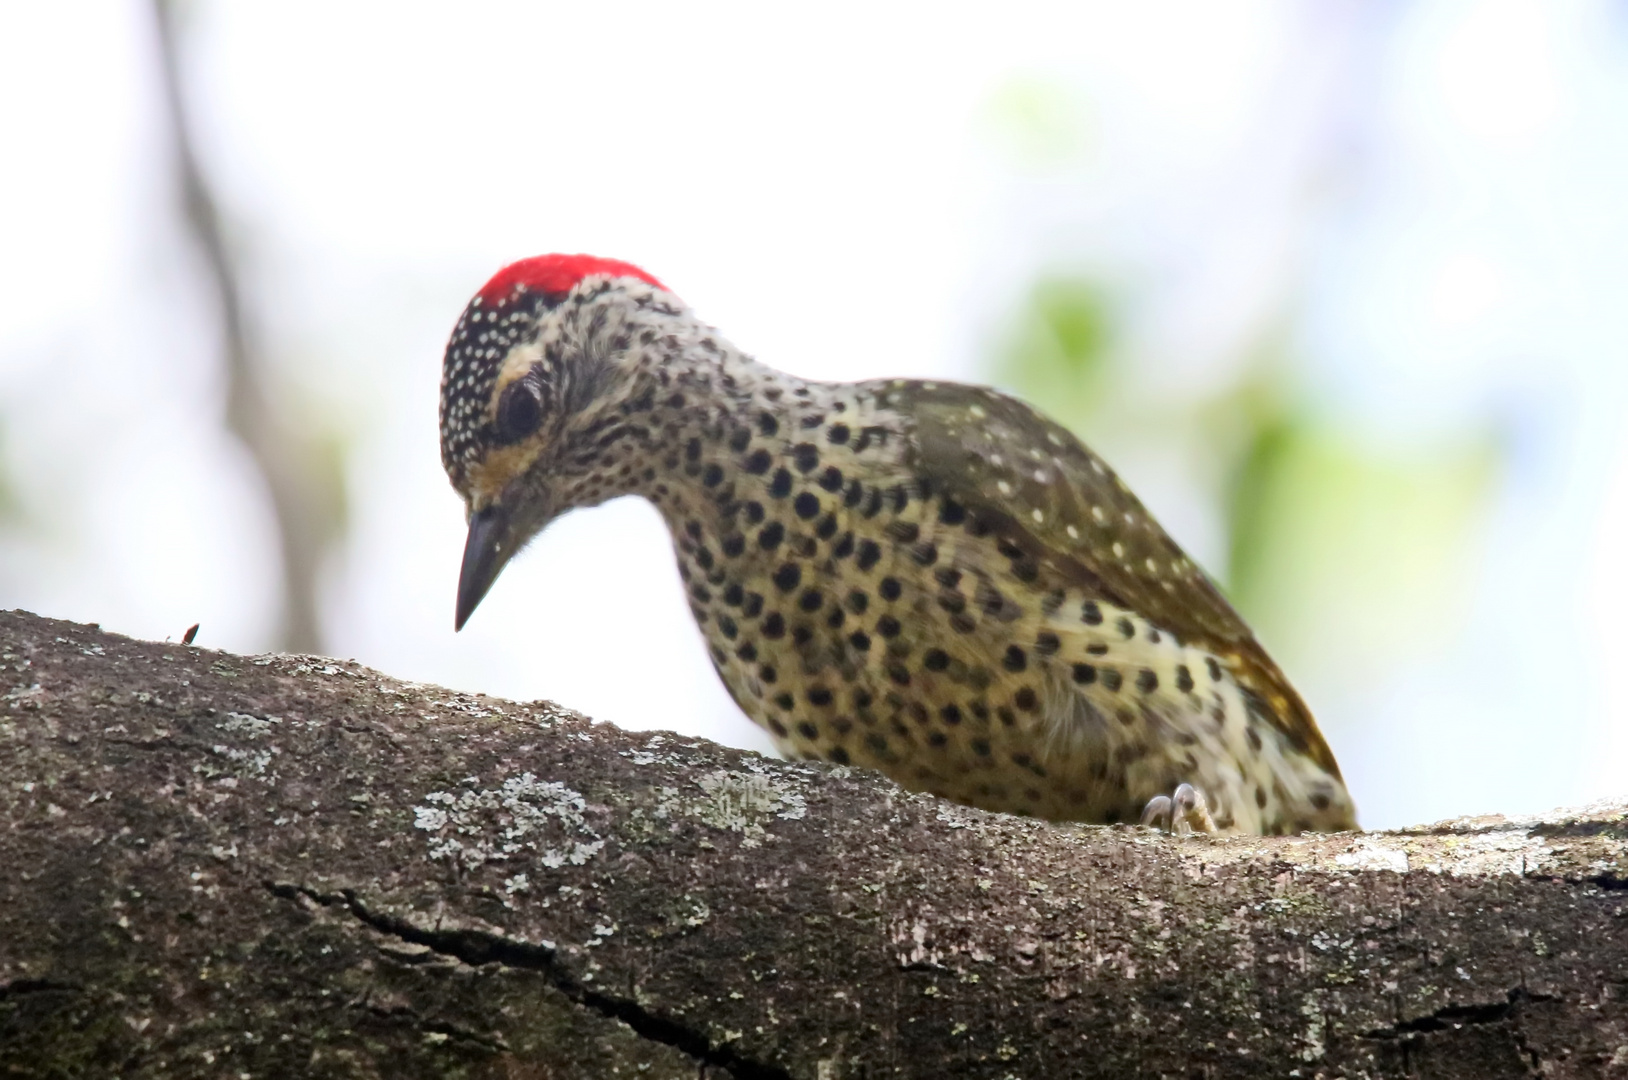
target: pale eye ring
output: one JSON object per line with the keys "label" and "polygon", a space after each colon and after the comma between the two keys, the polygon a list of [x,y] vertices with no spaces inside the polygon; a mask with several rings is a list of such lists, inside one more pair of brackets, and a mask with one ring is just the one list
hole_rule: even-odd
{"label": "pale eye ring", "polygon": [[538,387],[527,377],[515,381],[505,388],[499,400],[496,412],[496,432],[500,442],[511,443],[526,438],[538,428],[542,417],[542,403]]}

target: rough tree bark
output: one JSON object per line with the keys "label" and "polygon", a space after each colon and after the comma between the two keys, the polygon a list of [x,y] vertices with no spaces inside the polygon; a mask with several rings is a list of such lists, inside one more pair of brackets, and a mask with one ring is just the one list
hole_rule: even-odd
{"label": "rough tree bark", "polygon": [[129,639],[15,612],[0,624],[0,1073],[24,1077],[865,1077],[1628,1076],[1628,816],[1622,806],[1536,820],[1473,819],[1392,833],[1284,839],[1171,838],[1125,828],[1063,827],[973,811],[902,791],[864,771],[775,761],[674,735],[622,732],[543,703],[517,704],[397,682],[354,664],[302,656],[247,657]]}

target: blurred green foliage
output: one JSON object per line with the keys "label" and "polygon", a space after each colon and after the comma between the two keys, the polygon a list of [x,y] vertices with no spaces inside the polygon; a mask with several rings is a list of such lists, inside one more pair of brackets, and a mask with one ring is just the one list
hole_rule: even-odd
{"label": "blurred green foliage", "polygon": [[1059,82],[1037,77],[1018,77],[1008,81],[997,90],[990,100],[986,115],[993,133],[1005,146],[1006,152],[1014,163],[1029,171],[1045,172],[1076,162],[1087,156],[1092,128],[1087,102]]}
{"label": "blurred green foliage", "polygon": [[1221,507],[1230,541],[1226,580],[1239,606],[1261,631],[1293,654],[1303,647],[1293,643],[1310,637],[1309,649],[1338,642],[1338,656],[1304,657],[1304,664],[1320,659],[1325,679],[1345,684],[1394,663],[1398,656],[1419,657],[1447,647],[1467,614],[1479,528],[1496,485],[1502,458],[1500,443],[1488,430],[1413,445],[1367,437],[1306,409],[1286,409],[1258,421],[1242,454],[1232,463]]}
{"label": "blurred green foliage", "polygon": [[1094,402],[1102,399],[1109,358],[1109,312],[1105,295],[1091,283],[1078,278],[1044,279],[1033,287],[1025,309],[1001,358],[1000,376],[1035,400],[1046,402],[1048,410],[1062,416],[1083,418],[1091,414]]}
{"label": "blurred green foliage", "polygon": [[1278,344],[1237,362],[1231,377],[1183,393],[1150,389],[1158,380],[1131,378],[1137,358],[1119,341],[1111,292],[1086,278],[1042,277],[1029,291],[994,356],[993,377],[1076,431],[1119,469],[1133,489],[1146,491],[1137,474],[1177,448],[1187,489],[1197,491],[1224,530],[1224,562],[1208,567],[1241,612],[1290,666],[1330,688],[1448,643],[1466,615],[1476,536],[1500,471],[1501,446],[1490,429],[1419,443],[1367,433],[1349,419],[1313,405],[1301,386],[1293,356]]}

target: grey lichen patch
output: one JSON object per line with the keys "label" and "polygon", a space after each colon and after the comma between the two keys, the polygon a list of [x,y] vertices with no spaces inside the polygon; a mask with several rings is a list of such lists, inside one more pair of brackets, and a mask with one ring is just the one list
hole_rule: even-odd
{"label": "grey lichen patch", "polygon": [[675,753],[667,748],[668,738],[660,734],[652,734],[645,741],[643,748],[619,751],[620,755],[641,766],[654,765],[662,765],[681,767],[688,763],[686,756],[680,753]]}
{"label": "grey lichen patch", "polygon": [[1348,851],[1337,853],[1333,860],[1336,866],[1360,870],[1388,870],[1404,874],[1409,868],[1409,860],[1406,852],[1395,847],[1368,837],[1361,837]]}
{"label": "grey lichen patch", "polygon": [[[1269,860],[1303,870],[1350,874],[1375,872],[1424,873],[1463,878],[1530,875],[1557,876],[1615,874],[1628,865],[1628,808],[1619,804],[1597,804],[1578,811],[1558,811],[1541,817],[1509,818],[1495,815],[1451,820],[1399,832],[1312,835],[1276,840],[1255,837],[1173,838],[1152,834],[1136,837],[1138,843],[1179,846],[1191,873],[1204,873],[1204,869]],[[1568,833],[1569,821],[1623,822],[1623,833],[1591,826],[1586,843]]]}
{"label": "grey lichen patch", "polygon": [[675,740],[670,734],[650,734],[639,747],[616,751],[635,766],[654,770],[688,772],[695,779],[679,785],[660,784],[630,790],[625,797],[610,796],[613,802],[626,811],[619,816],[619,834],[627,844],[662,843],[684,833],[687,822],[742,835],[744,846],[754,847],[768,835],[766,827],[777,820],[800,821],[809,813],[805,793],[811,784],[828,783],[836,769],[770,760],[749,753],[718,756],[704,752],[708,744]]}
{"label": "grey lichen patch", "polygon": [[[311,675],[330,675],[350,674],[328,658],[304,654],[272,653],[243,657],[255,666],[271,667],[283,674],[296,676]],[[233,678],[237,671],[229,669],[216,672]],[[216,661],[214,667],[219,668],[228,666],[222,661]]]}
{"label": "grey lichen patch", "polygon": [[987,822],[987,815],[984,811],[943,800],[934,799],[935,819],[953,829],[982,828]]}
{"label": "grey lichen patch", "polygon": [[1553,863],[1553,850],[1543,838],[1526,829],[1513,829],[1444,838],[1438,850],[1421,854],[1415,858],[1417,867],[1433,873],[1444,873],[1456,876],[1490,876],[1504,874],[1522,874],[1547,871]]}
{"label": "grey lichen patch", "polygon": [[255,739],[263,737],[270,733],[273,727],[282,723],[282,719],[274,716],[260,717],[238,712],[228,712],[216,726],[222,731],[241,734],[246,738]]}
{"label": "grey lichen patch", "polygon": [[807,812],[806,800],[797,783],[785,770],[766,770],[752,762],[746,762],[747,772],[719,768],[705,773],[694,782],[701,792],[669,787],[660,788],[658,802],[649,815],[652,819],[674,822],[683,819],[698,821],[712,828],[742,834],[749,845],[754,845],[766,835],[765,826],[776,820],[802,820]]}
{"label": "grey lichen patch", "polygon": [[584,818],[585,800],[579,792],[560,783],[540,780],[530,772],[504,780],[498,788],[474,788],[456,794],[443,791],[430,792],[414,810],[414,827],[429,834],[429,857],[450,860],[468,869],[492,861],[514,860],[527,857],[549,869],[584,864],[604,847],[604,842]]}
{"label": "grey lichen patch", "polygon": [[[44,697],[44,692],[41,684],[37,681],[25,681],[17,684],[0,695],[0,726],[0,736],[9,740],[16,737],[17,730],[12,720],[7,714],[22,711],[34,712],[40,710]],[[27,662],[15,666],[20,672]],[[5,657],[9,658],[15,654],[5,653]]]}
{"label": "grey lichen patch", "polygon": [[[1501,822],[1493,827],[1442,835],[1393,835],[1353,837],[1343,851],[1333,852],[1330,860],[1335,868],[1355,870],[1383,869],[1404,872],[1414,870],[1457,877],[1485,877],[1549,872],[1557,868],[1554,849],[1542,834],[1512,822]],[[1331,853],[1318,851],[1324,859]]]}
{"label": "grey lichen patch", "polygon": [[[617,754],[635,765],[684,770],[724,763],[711,751],[718,749],[705,741],[681,740],[668,733],[652,733],[644,737],[642,746],[617,750]],[[765,759],[750,751],[729,755],[728,759],[737,762],[738,767],[755,772],[762,772]],[[802,768],[798,763],[773,760],[773,765],[784,773],[798,774]],[[593,737],[579,732],[577,737],[589,740]]]}
{"label": "grey lichen patch", "polygon": [[674,741],[669,735],[650,734],[641,747],[617,751],[635,766],[689,771],[696,779],[680,786],[658,785],[644,789],[649,794],[629,800],[623,829],[631,841],[644,842],[680,832],[681,822],[698,822],[715,829],[743,834],[751,847],[766,835],[765,826],[776,820],[801,820],[807,815],[806,785],[828,780],[830,771],[787,762],[769,761],[752,754],[728,755],[736,760],[721,767],[716,757],[696,752],[706,744]]}
{"label": "grey lichen patch", "polygon": [[197,761],[192,768],[194,774],[216,781],[226,787],[235,787],[238,778],[266,780],[277,748],[261,749],[247,749],[217,743],[210,748],[212,754],[228,763],[223,768],[210,761]]}

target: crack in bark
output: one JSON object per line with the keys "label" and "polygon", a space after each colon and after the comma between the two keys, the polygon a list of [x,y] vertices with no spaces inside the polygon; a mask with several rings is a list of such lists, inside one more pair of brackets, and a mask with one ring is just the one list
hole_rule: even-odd
{"label": "crack in bark", "polygon": [[641,1037],[679,1050],[702,1065],[719,1067],[736,1080],[792,1080],[789,1071],[779,1066],[749,1058],[726,1045],[715,1045],[702,1031],[649,1011],[636,1002],[588,989],[558,962],[553,949],[476,930],[425,930],[402,919],[370,910],[350,888],[327,894],[295,883],[265,881],[263,886],[276,896],[297,902],[303,897],[324,907],[340,907],[359,921],[380,932],[476,967],[490,963],[539,972],[558,990],[574,1003],[627,1025]]}
{"label": "crack in bark", "polygon": [[79,985],[43,979],[19,979],[8,982],[0,982],[0,1001],[10,997],[19,997],[32,994],[53,993],[82,993],[83,987]]}
{"label": "crack in bark", "polygon": [[1399,1021],[1392,1026],[1363,1033],[1363,1038],[1378,1039],[1395,1039],[1406,1035],[1444,1030],[1456,1026],[1498,1023],[1510,1017],[1520,1003],[1534,1003],[1554,1000],[1550,995],[1534,994],[1520,987],[1508,991],[1504,1002],[1446,1006],[1427,1015]]}

